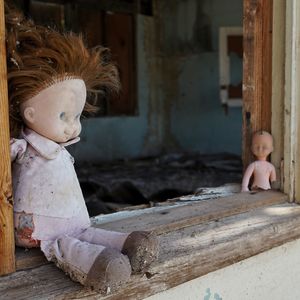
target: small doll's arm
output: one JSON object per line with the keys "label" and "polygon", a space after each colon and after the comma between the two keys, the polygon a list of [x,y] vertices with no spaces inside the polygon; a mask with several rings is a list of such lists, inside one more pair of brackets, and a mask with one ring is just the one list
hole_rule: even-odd
{"label": "small doll's arm", "polygon": [[272,164],[272,169],[271,171],[269,180],[270,180],[272,190],[273,189],[280,189],[280,182],[277,182],[276,173],[275,167]]}
{"label": "small doll's arm", "polygon": [[10,140],[10,155],[11,161],[20,160],[22,159],[25,153],[27,146],[27,142],[23,139],[14,139],[14,138]]}
{"label": "small doll's arm", "polygon": [[241,192],[248,192],[249,190],[248,186],[249,184],[250,179],[254,171],[254,165],[253,163],[249,165],[246,170],[243,177],[242,183],[242,187]]}
{"label": "small doll's arm", "polygon": [[270,176],[270,181],[271,183],[276,181],[276,171],[274,166],[272,166],[272,168]]}

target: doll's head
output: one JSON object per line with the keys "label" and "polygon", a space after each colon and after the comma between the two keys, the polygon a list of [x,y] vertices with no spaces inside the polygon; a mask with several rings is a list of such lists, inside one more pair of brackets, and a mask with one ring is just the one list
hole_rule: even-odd
{"label": "doll's head", "polygon": [[63,143],[75,138],[79,135],[81,128],[80,117],[85,105],[86,99],[86,87],[84,81],[80,79],[65,79],[67,80],[60,81],[45,88],[36,95],[26,101],[22,102],[20,106],[20,110],[21,116],[26,126],[43,136],[58,143]]}
{"label": "doll's head", "polygon": [[252,144],[251,148],[252,152],[256,157],[259,160],[266,160],[269,155],[273,150],[273,138],[271,134],[265,131],[258,131],[253,135],[252,140]]}
{"label": "doll's head", "polygon": [[[109,52],[106,48],[98,47],[88,51],[81,37],[71,33],[62,34],[47,27],[37,26],[31,20],[26,20],[22,14],[16,10],[10,8],[5,5],[8,85],[10,108],[11,136],[18,136],[21,127],[25,125],[35,130],[42,129],[41,135],[45,134],[42,128],[43,115],[47,110],[56,108],[61,111],[64,101],[76,116],[81,114],[81,110],[88,112],[96,111],[95,100],[91,95],[96,94],[106,96],[108,92],[119,91],[119,81],[117,69],[109,60]],[[78,103],[73,103],[71,99],[77,99],[71,95],[79,96]],[[56,119],[51,119],[51,126],[56,127]],[[47,126],[45,117],[45,128],[49,128],[50,120]],[[42,120],[36,128],[37,120]],[[80,130],[80,122],[76,131]],[[68,114],[65,110],[60,112]],[[61,119],[66,118],[62,114]],[[71,135],[75,134],[76,130]]]}

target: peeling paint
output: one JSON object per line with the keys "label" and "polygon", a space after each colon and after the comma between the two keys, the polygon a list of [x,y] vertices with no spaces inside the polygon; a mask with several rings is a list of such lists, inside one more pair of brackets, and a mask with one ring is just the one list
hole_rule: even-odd
{"label": "peeling paint", "polygon": [[[149,19],[145,18],[144,21],[144,42],[143,40],[144,48],[145,60],[147,64],[147,74],[149,82],[149,93],[147,115],[146,117],[148,126],[146,136],[144,137],[143,150],[144,153],[151,153],[156,154],[160,153],[161,149],[162,136],[161,129],[161,122],[162,104],[159,100],[160,96],[160,91],[159,87],[160,83],[160,79],[161,61],[159,53],[159,46],[158,48],[159,41],[159,37],[157,34],[157,30],[156,19]],[[154,16],[157,12],[154,5]]]}
{"label": "peeling paint", "polygon": [[[151,31],[146,30],[145,35],[144,47],[146,54],[148,65],[148,71],[150,86],[150,92],[148,112],[147,116],[148,122],[148,132],[145,141],[145,147],[149,149],[153,147],[153,141],[156,140],[157,144],[155,146],[159,153],[172,150],[179,150],[179,145],[172,133],[171,128],[171,116],[172,104],[178,96],[178,80],[179,76],[178,67],[178,62],[177,57],[171,56],[170,58],[166,52],[165,53],[166,43],[165,15],[167,9],[169,13],[175,10],[177,6],[175,2],[169,2],[167,8],[164,3],[157,1],[154,5],[154,14],[156,17],[152,26]],[[153,59],[148,59],[150,55]]]}

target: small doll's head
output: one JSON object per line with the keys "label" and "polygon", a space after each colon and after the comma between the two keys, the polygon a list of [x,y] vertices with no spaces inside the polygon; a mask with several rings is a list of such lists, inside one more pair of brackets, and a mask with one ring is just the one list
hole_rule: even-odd
{"label": "small doll's head", "polygon": [[35,25],[31,20],[26,20],[22,14],[16,10],[9,8],[6,4],[6,37],[9,99],[10,105],[11,136],[17,137],[22,126],[27,126],[42,135],[57,142],[64,142],[78,135],[80,131],[80,116],[82,112],[92,112],[96,110],[95,101],[90,95],[95,94],[106,96],[109,92],[119,91],[119,81],[117,69],[109,60],[109,52],[106,48],[98,47],[88,51],[81,37],[71,33],[62,34],[46,27]]}
{"label": "small doll's head", "polygon": [[251,148],[252,152],[256,157],[259,160],[266,160],[269,155],[273,150],[273,138],[271,134],[265,131],[258,131],[253,135],[252,140],[252,144]]}

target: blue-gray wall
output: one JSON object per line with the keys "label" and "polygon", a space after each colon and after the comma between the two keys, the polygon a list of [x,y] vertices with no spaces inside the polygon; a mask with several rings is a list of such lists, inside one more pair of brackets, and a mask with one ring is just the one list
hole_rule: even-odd
{"label": "blue-gray wall", "polygon": [[123,158],[132,158],[176,151],[197,151],[203,153],[229,152],[241,154],[241,133],[242,119],[241,108],[231,108],[226,115],[220,104],[219,96],[218,59],[218,34],[220,26],[242,26],[242,0],[225,1],[221,0],[167,0],[163,1],[155,0],[154,5],[154,17],[138,16],[137,21],[138,110],[138,115],[130,117],[109,117],[88,119],[83,121],[83,130],[80,143],[73,147],[72,151],[78,162],[88,161],[93,162]]}
{"label": "blue-gray wall", "polygon": [[[224,151],[241,154],[241,137],[242,117],[241,108],[230,108],[227,115],[220,104],[219,95],[218,34],[220,26],[242,26],[242,0],[226,1],[219,0],[209,1],[211,0],[203,1],[191,0],[189,1],[179,1],[177,17],[179,44],[181,47],[181,58],[179,55],[179,95],[175,100],[172,110],[172,131],[174,135],[184,149],[199,151],[203,153],[212,152],[220,152]],[[203,34],[206,39],[198,35]],[[197,47],[193,48],[196,43]]]}

